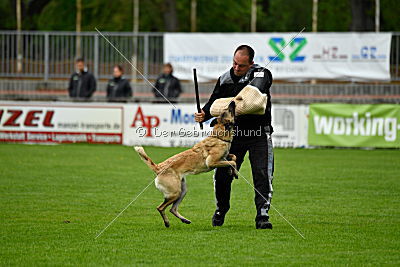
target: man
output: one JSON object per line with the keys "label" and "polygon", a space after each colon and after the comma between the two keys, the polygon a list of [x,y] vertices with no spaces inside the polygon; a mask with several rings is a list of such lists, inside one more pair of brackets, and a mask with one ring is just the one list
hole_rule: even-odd
{"label": "man", "polygon": [[[179,96],[182,91],[180,83],[178,79],[174,76],[173,75],[173,68],[171,64],[170,63],[166,63],[163,67],[163,71],[162,75],[159,76],[155,84],[155,88],[157,88],[157,90],[156,91],[153,87],[153,92],[156,98],[157,98],[162,101],[157,101],[160,102],[165,102],[165,101],[164,97],[169,98],[175,99],[179,97]],[[175,102],[177,101],[172,101]]]}
{"label": "man", "polygon": [[112,102],[115,101],[126,101],[127,99],[128,98],[132,96],[132,89],[128,80],[127,80],[122,77],[123,73],[123,68],[119,65],[115,65],[113,69],[113,78],[109,80],[107,87],[107,96],[108,100]]}
{"label": "man", "polygon": [[96,90],[96,81],[93,75],[89,72],[85,66],[84,61],[81,57],[76,60],[76,72],[72,74],[70,80],[68,89],[70,98],[74,98],[89,99]]}
{"label": "man", "polygon": [[[246,85],[250,84],[255,86],[263,93],[268,94],[268,99],[265,114],[261,115],[244,115],[238,116],[235,120],[235,136],[232,142],[229,153],[236,155],[237,159],[237,168],[239,169],[248,150],[252,171],[253,181],[255,189],[255,202],[257,213],[255,220],[257,229],[272,229],[272,225],[269,221],[269,217],[268,213],[272,196],[273,162],[273,156],[271,135],[273,130],[271,124],[271,98],[269,89],[272,83],[272,76],[270,71],[261,67],[253,62],[254,54],[254,50],[249,46],[245,45],[241,45],[234,51],[233,66],[230,70],[219,77],[214,90],[208,102],[203,108],[201,113],[195,113],[195,121],[202,122],[211,118],[210,111],[210,107],[217,98],[233,97],[237,95]],[[230,207],[229,201],[233,177],[228,174],[229,168],[217,168],[214,175],[216,204],[216,210],[212,219],[212,226],[222,226],[224,222],[225,216]],[[245,132],[258,133],[250,136]]]}

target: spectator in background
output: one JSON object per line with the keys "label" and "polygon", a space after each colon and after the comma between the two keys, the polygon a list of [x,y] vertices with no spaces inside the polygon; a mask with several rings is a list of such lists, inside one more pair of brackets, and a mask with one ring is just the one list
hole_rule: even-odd
{"label": "spectator in background", "polygon": [[130,85],[129,81],[122,77],[123,73],[123,68],[119,65],[115,65],[113,69],[113,78],[109,80],[107,87],[107,99],[112,102],[115,101],[126,101],[128,98],[132,96],[132,89]]}
{"label": "spectator in background", "polygon": [[173,71],[173,66],[169,63],[167,63],[163,65],[163,72],[157,79],[157,80],[154,87],[158,89],[158,91],[153,88],[153,90],[154,94],[158,101],[156,102],[166,102],[166,101],[163,96],[164,96],[169,99],[171,98],[174,99],[178,98],[182,91],[181,86],[179,81],[176,77],[172,75]]}
{"label": "spectator in background", "polygon": [[68,89],[70,98],[90,99],[93,94],[96,90],[96,81],[94,76],[92,73],[88,72],[83,59],[79,57],[76,61],[76,72],[72,74],[70,80]]}

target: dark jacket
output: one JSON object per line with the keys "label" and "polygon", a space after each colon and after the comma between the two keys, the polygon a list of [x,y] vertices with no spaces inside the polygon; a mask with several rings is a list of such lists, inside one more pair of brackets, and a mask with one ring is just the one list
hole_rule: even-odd
{"label": "dark jacket", "polygon": [[71,97],[82,98],[90,98],[92,95],[96,90],[96,81],[94,77],[91,73],[87,71],[82,71],[84,72],[76,73],[72,74],[70,80],[68,89],[70,98]]}
{"label": "dark jacket", "polygon": [[[236,129],[244,130],[251,129],[257,130],[261,127],[263,130],[265,126],[270,126],[270,130],[272,133],[271,118],[271,100],[270,89],[273,79],[270,71],[256,64],[254,64],[248,72],[244,76],[240,77],[234,75],[233,68],[219,77],[213,92],[208,101],[203,108],[205,115],[205,121],[211,118],[210,110],[211,106],[216,99],[236,96],[251,80],[251,84],[257,87],[263,93],[267,94],[268,97],[265,115],[241,115],[237,117],[235,123]],[[254,74],[259,72],[263,72],[265,74],[259,74],[253,81]]]}
{"label": "dark jacket", "polygon": [[115,76],[113,79],[110,79],[107,85],[107,98],[110,100],[124,100],[124,99],[132,96],[132,89],[130,85],[129,81],[121,77],[116,78]]}
{"label": "dark jacket", "polygon": [[162,95],[163,95],[168,98],[175,98],[179,97],[179,96],[182,91],[181,86],[179,81],[176,77],[171,74],[167,75],[168,74],[162,74],[162,75],[158,77],[155,86],[158,90],[158,91],[153,88],[153,92],[156,98],[163,98]]}

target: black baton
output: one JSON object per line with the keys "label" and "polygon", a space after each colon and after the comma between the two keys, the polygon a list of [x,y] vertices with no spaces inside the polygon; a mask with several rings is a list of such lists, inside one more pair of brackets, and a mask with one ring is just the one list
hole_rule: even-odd
{"label": "black baton", "polygon": [[[195,90],[196,99],[197,109],[198,113],[203,113],[201,112],[199,96],[198,85],[196,70],[196,68],[194,68],[193,71],[194,80]],[[200,129],[203,130],[203,123],[201,122],[199,122],[200,126]]]}

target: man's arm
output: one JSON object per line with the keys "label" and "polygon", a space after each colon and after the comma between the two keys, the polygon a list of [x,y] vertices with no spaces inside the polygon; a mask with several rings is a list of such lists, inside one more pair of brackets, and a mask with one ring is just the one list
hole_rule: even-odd
{"label": "man's arm", "polygon": [[106,90],[106,94],[107,92],[106,96],[109,97],[111,96],[111,90],[110,81],[108,81]]}
{"label": "man's arm", "polygon": [[129,81],[127,79],[125,85],[124,89],[125,93],[124,94],[125,97],[131,97],[132,95],[132,89]]}
{"label": "man's arm", "polygon": [[74,75],[73,74],[70,78],[69,84],[68,88],[69,96],[72,97],[73,85],[73,79]]}
{"label": "man's arm", "polygon": [[175,76],[175,85],[173,89],[173,97],[178,98],[182,91],[181,86],[179,79],[178,80]]}
{"label": "man's arm", "polygon": [[220,79],[218,79],[212,94],[210,97],[209,101],[206,103],[202,109],[204,111],[205,115],[203,122],[204,121],[206,121],[213,117],[212,116],[210,113],[210,110],[211,106],[216,99],[221,98],[221,92],[220,83]]}
{"label": "man's arm", "polygon": [[260,76],[260,74],[257,75],[259,76],[253,77],[258,74],[253,74],[252,79],[251,85],[255,86],[256,87],[263,93],[268,93],[270,88],[272,84],[272,76],[271,72],[267,69],[262,70],[257,70],[253,73],[259,73],[262,71],[263,75],[264,76]]}
{"label": "man's arm", "polygon": [[269,92],[269,90],[272,85],[273,80],[272,73],[267,69],[265,69],[264,74],[265,72],[267,76],[268,78],[268,79],[265,85],[265,90]]}
{"label": "man's arm", "polygon": [[91,97],[96,90],[96,81],[94,75],[91,74],[90,76],[89,83],[89,88],[88,97]]}
{"label": "man's arm", "polygon": [[160,92],[159,94],[160,86],[160,82],[159,84],[160,77],[158,77],[155,84],[154,85],[153,89],[152,90],[154,94],[155,97],[161,97]]}

